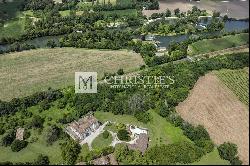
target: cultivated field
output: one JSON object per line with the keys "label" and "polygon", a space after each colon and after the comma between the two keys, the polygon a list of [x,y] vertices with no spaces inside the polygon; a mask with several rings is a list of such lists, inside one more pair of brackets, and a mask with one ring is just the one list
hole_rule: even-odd
{"label": "cultivated field", "polygon": [[215,74],[211,73],[199,79],[191,93],[187,99],[176,108],[177,112],[181,115],[183,119],[191,123],[196,125],[201,124],[206,128],[210,135],[212,140],[217,144],[221,144],[228,141],[232,142],[237,144],[240,158],[245,164],[249,164],[249,114],[248,107],[238,100],[238,98],[217,78]]}
{"label": "cultivated field", "polygon": [[158,12],[164,12],[167,8],[171,10],[172,11],[174,11],[174,9],[179,8],[181,11],[186,12],[187,10],[191,10],[193,6],[196,6],[201,9],[207,10],[208,13],[212,13],[214,11],[218,11],[223,15],[227,14],[230,17],[236,18],[240,19],[249,17],[249,0],[230,0],[226,1],[220,0],[200,0],[200,2],[185,0],[159,0],[160,6],[160,10],[157,11],[155,10],[150,11],[148,10],[142,12],[146,15],[149,16],[153,13]]}
{"label": "cultivated field", "polygon": [[225,36],[221,38],[213,39],[207,39],[196,42],[189,45],[188,54],[191,55],[195,55],[202,54],[210,52],[212,52],[224,49],[229,48],[235,47],[247,44],[249,43],[249,34],[247,33],[243,33],[241,34]]}
{"label": "cultivated field", "polygon": [[246,71],[250,69],[242,69],[240,70],[224,70],[216,71],[215,73],[220,80],[238,97],[240,101],[241,101],[248,106],[249,104],[249,73]]}
{"label": "cultivated field", "polygon": [[125,50],[119,51],[104,51],[68,48],[57,48],[55,49],[40,49],[8,54],[0,56],[0,87],[1,91],[0,96],[0,100],[9,100],[15,97],[19,97],[32,94],[37,91],[45,90],[50,87],[56,88],[60,88],[71,85],[74,85],[74,73],[78,71],[85,72],[90,71],[94,71],[98,72],[98,77],[101,78],[105,72],[111,73],[115,73],[119,68],[123,68],[125,72],[129,72],[137,70],[140,66],[144,64],[143,60],[140,55]]}

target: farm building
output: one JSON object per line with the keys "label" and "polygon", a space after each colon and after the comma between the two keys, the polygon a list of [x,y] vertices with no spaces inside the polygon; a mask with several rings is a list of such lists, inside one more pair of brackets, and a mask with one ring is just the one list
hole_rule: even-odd
{"label": "farm building", "polygon": [[73,122],[68,125],[65,130],[74,140],[79,140],[77,141],[83,140],[97,130],[100,126],[100,122],[92,115],[88,115],[83,118]]}

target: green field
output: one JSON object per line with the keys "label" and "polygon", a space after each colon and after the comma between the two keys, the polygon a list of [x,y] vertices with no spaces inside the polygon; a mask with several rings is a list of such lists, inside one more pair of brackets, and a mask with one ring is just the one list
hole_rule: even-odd
{"label": "green field", "polygon": [[150,146],[165,144],[189,140],[185,135],[184,137],[182,130],[179,128],[175,127],[165,119],[152,110],[149,111],[149,112],[152,119],[148,124],[145,124],[138,121],[135,117],[128,115],[115,115],[109,112],[95,112],[95,117],[102,122],[109,121],[126,124],[131,124],[139,126],[137,127],[141,127],[148,128],[149,129],[150,143],[149,141]]}
{"label": "green field", "polygon": [[220,157],[217,149],[214,149],[212,152],[207,154],[200,159],[200,161],[190,164],[191,165],[230,165],[229,161],[221,159]]}
{"label": "green field", "polygon": [[[59,140],[55,142],[51,145],[47,145],[46,141],[45,140],[45,136],[47,128],[52,124],[55,124],[61,127],[63,127],[61,124],[56,122],[57,120],[61,118],[65,115],[74,111],[72,107],[65,107],[67,108],[61,110],[56,107],[57,101],[52,104],[56,106],[52,107],[51,108],[40,113],[38,110],[39,110],[39,106],[34,106],[27,109],[28,112],[32,112],[34,116],[35,115],[38,115],[45,119],[44,125],[42,133],[40,133],[37,129],[33,129],[29,130],[31,134],[30,138],[28,138],[28,143],[29,141],[37,139],[37,141],[28,144],[28,146],[22,150],[18,152],[12,152],[10,148],[11,147],[6,147],[0,146],[0,161],[23,162],[33,162],[37,157],[40,154],[48,155],[50,160],[51,164],[62,164],[63,160],[61,156],[60,142],[64,141],[63,140]],[[21,114],[22,113],[18,112],[13,116],[11,117],[11,121],[14,121],[14,119],[23,119],[21,118]],[[27,123],[32,119],[27,117],[23,120]],[[48,120],[51,118],[53,120]],[[3,136],[0,136],[0,140],[1,138]]]}
{"label": "green field", "polygon": [[15,19],[5,22],[3,27],[0,27],[0,38],[3,37],[15,37],[19,36],[24,32],[25,20],[24,18],[20,18],[18,19],[19,18]]}
{"label": "green field", "polygon": [[19,12],[19,7],[24,0],[14,0],[11,2],[7,0],[6,4],[0,1],[0,20],[2,20],[5,22],[0,22],[0,38],[3,37],[16,37],[23,33],[24,30],[25,20],[23,17],[21,18],[22,15],[20,11]]}
{"label": "green field", "polygon": [[223,70],[217,71],[215,72],[218,77],[239,99],[242,102],[248,106],[249,104],[249,75],[247,69],[242,69],[240,70]]}
{"label": "green field", "polygon": [[[24,16],[31,13],[30,11],[24,12],[19,11],[20,6],[24,0],[7,0],[7,2],[6,3],[2,3],[0,0],[0,21],[1,19],[4,21],[1,25],[1,21],[0,24],[0,38],[3,37],[17,37],[21,35],[24,32],[25,20]],[[33,15],[28,15],[31,16]]]}
{"label": "green field", "polygon": [[101,78],[105,72],[114,73],[118,71],[118,69],[123,68],[125,72],[132,72],[138,70],[140,66],[144,64],[143,60],[140,55],[126,50],[114,51],[80,49],[72,48],[56,48],[54,49],[40,49],[7,54],[0,56],[0,71],[1,75],[0,80],[0,86],[1,90],[0,97],[1,100],[9,100],[15,97],[21,97],[29,95],[35,92],[45,90],[50,87],[55,88],[62,88],[70,85],[74,85],[74,72],[83,72],[92,71],[98,72],[98,78]]}
{"label": "green field", "polygon": [[19,162],[33,162],[37,157],[40,154],[48,155],[50,160],[52,164],[61,164],[63,160],[62,160],[60,147],[59,145],[59,141],[55,142],[52,146],[47,146],[45,140],[44,142],[43,136],[39,136],[39,139],[34,143],[29,143],[28,146],[19,152],[11,152],[13,151],[9,148],[11,147],[6,147],[0,146],[0,153],[1,153],[0,157],[0,161],[2,162],[6,161]]}
{"label": "green field", "polygon": [[191,55],[196,55],[211,52],[220,50],[224,49],[238,46],[248,44],[249,42],[249,34],[247,33],[244,33],[240,34],[232,35],[221,37],[223,38],[211,39],[207,39],[196,42],[189,45],[189,50],[188,54]]}

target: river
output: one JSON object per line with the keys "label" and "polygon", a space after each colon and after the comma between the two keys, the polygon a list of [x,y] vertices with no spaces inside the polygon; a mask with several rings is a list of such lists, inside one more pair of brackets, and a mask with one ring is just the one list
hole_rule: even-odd
{"label": "river", "polygon": [[[172,42],[181,42],[188,39],[190,35],[191,34],[185,34],[181,35],[169,36],[164,36],[156,35],[155,38],[156,41],[160,41],[159,42],[158,46],[160,47],[164,47],[168,48],[169,44]],[[249,21],[234,20],[232,21],[227,21],[225,24],[224,31],[226,32],[241,31],[249,28]],[[213,32],[209,33],[203,33],[206,34],[211,34],[211,33],[215,34],[219,34],[222,32]]]}
{"label": "river", "polygon": [[[164,36],[156,35],[155,38],[156,41],[160,41],[159,42],[158,46],[163,47],[169,48],[168,47],[171,42],[180,42],[188,39],[190,35],[188,34],[183,34],[185,35],[166,36]],[[234,20],[232,21],[227,21],[225,24],[225,26],[224,31],[226,32],[239,31],[244,30],[249,28],[249,21]],[[59,41],[59,40],[62,36],[62,35],[60,36],[51,36],[41,37],[30,40],[24,41],[23,43],[31,44],[37,47],[38,48],[42,48],[46,47],[48,40],[54,40],[57,44]],[[10,45],[0,45],[0,50],[6,50],[10,48]],[[221,32],[213,32],[215,35],[215,33],[219,34]]]}

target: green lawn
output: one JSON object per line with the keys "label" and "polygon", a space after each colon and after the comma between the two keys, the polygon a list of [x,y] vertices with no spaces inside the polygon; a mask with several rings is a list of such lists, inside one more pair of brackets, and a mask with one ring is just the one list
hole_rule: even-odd
{"label": "green lawn", "polygon": [[92,148],[96,150],[100,150],[104,148],[109,146],[112,142],[113,138],[112,140],[112,136],[111,133],[107,139],[103,138],[103,134],[100,134],[92,143]]}
{"label": "green lawn", "polygon": [[248,106],[249,104],[249,77],[248,73],[246,69],[241,69],[239,70],[223,70],[217,71],[215,72],[218,78],[238,97],[240,101],[241,101]]}
{"label": "green lawn", "polygon": [[149,112],[152,119],[148,124],[144,124],[138,121],[135,117],[128,115],[115,115],[109,112],[95,112],[95,117],[102,122],[109,121],[126,124],[131,124],[136,125],[140,127],[148,128],[149,130],[150,142],[150,146],[172,143],[182,141],[189,140],[185,135],[184,137],[182,130],[179,128],[175,127],[169,122],[152,110],[149,111]]}
{"label": "green lawn", "polygon": [[249,34],[247,33],[243,33],[241,34],[231,35],[225,36],[221,38],[213,39],[207,39],[196,42],[189,45],[189,50],[188,54],[190,55],[194,55],[206,53],[220,50],[224,49],[238,46],[243,45],[249,43]]}
{"label": "green lawn", "polygon": [[212,152],[207,154],[200,159],[200,161],[190,164],[191,165],[230,165],[229,161],[221,159],[220,157],[217,149],[214,149]]}
{"label": "green lawn", "polygon": [[9,21],[7,21],[5,22],[3,27],[0,27],[0,38],[3,37],[15,37],[19,36],[24,32],[25,20],[24,18],[15,18],[17,19],[13,19]]}

